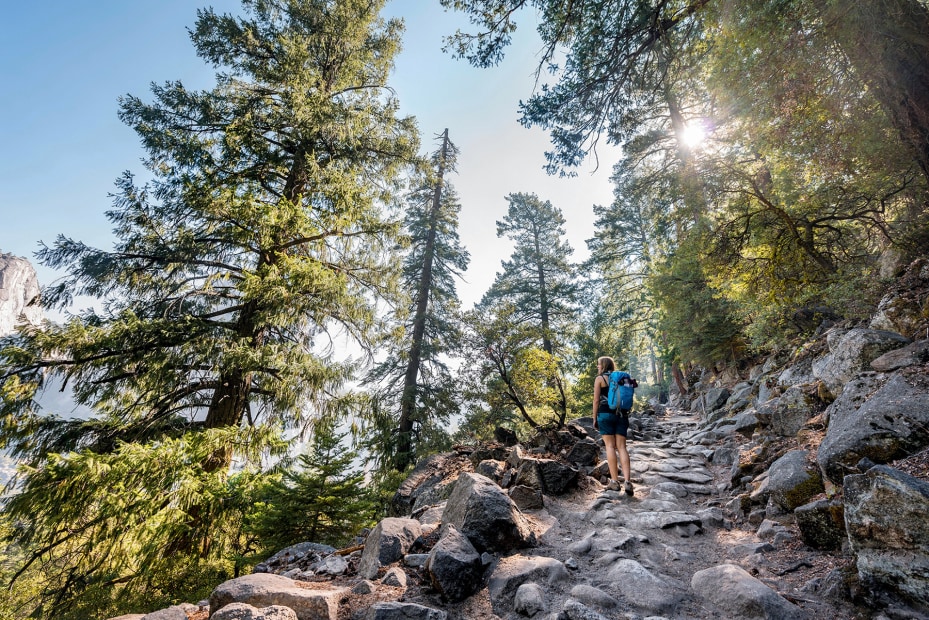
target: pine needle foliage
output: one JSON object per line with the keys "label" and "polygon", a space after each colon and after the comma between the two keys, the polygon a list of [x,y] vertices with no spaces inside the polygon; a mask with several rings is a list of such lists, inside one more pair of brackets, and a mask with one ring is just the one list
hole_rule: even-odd
{"label": "pine needle foliage", "polygon": [[306,452],[298,456],[296,467],[285,470],[280,478],[273,480],[263,492],[261,504],[257,504],[248,528],[254,531],[265,554],[272,553],[291,545],[307,541],[330,545],[339,548],[349,546],[352,537],[364,527],[373,524],[376,505],[365,487],[365,474],[356,469],[358,453],[345,447],[346,432],[339,432],[331,420],[315,425],[313,438]]}
{"label": "pine needle foliage", "polygon": [[[540,84],[521,106],[521,123],[544,128],[552,138],[547,170],[568,175],[595,151],[600,139],[623,147],[623,160],[615,167],[618,204],[628,213],[665,209],[664,220],[676,226],[670,245],[658,226],[649,232],[644,245],[664,268],[663,286],[686,282],[679,297],[672,288],[661,297],[622,298],[620,306],[641,318],[656,310],[665,318],[690,316],[681,300],[690,298],[698,315],[730,317],[726,325],[715,326],[720,345],[704,346],[687,336],[704,360],[712,349],[731,357],[729,329],[740,324],[752,332],[755,346],[782,346],[780,319],[806,306],[830,303],[839,312],[858,300],[839,296],[849,278],[870,279],[878,256],[890,247],[911,259],[925,253],[929,168],[929,9],[923,0],[779,0],[775,2],[690,0],[651,2],[624,0],[441,0],[442,4],[467,15],[472,26],[445,39],[451,51],[481,68],[499,63],[522,15],[535,11],[542,48],[537,67]],[[598,214],[597,246],[610,254],[613,235],[629,232],[614,208]],[[604,272],[604,298],[637,286],[635,280]],[[649,336],[653,344],[668,342],[663,355],[685,346],[665,333]],[[673,263],[698,257],[704,262],[697,268]],[[696,238],[688,238],[691,227],[702,230]],[[654,201],[639,191],[648,187]],[[679,252],[678,243],[692,246]]]}
{"label": "pine needle foliage", "polygon": [[512,193],[506,197],[509,204],[507,214],[497,222],[497,237],[508,237],[515,245],[509,260],[503,261],[502,266],[489,290],[483,296],[480,305],[486,309],[502,303],[512,304],[513,320],[533,326],[537,330],[539,346],[550,355],[562,354],[577,315],[578,284],[575,278],[576,266],[569,260],[574,251],[565,239],[565,219],[561,210],[534,194]]}
{"label": "pine needle foliage", "polygon": [[[43,589],[38,616],[86,617],[89,601],[106,592],[108,601],[142,599],[166,585],[179,597],[198,588],[196,575],[211,566],[231,576],[249,543],[241,528],[243,510],[266,458],[286,452],[285,432],[292,436],[318,415],[337,415],[354,404],[342,389],[354,369],[331,358],[331,339],[344,336],[369,350],[380,337],[377,300],[394,299],[399,273],[389,259],[400,228],[389,210],[401,188],[402,173],[415,158],[419,141],[413,120],[398,116],[398,105],[387,82],[403,25],[378,18],[383,0],[244,0],[241,18],[202,9],[190,36],[199,56],[218,70],[214,89],[193,92],[177,81],[153,86],[151,103],[130,95],[120,99],[120,118],[137,132],[148,155],[145,165],[152,180],[139,186],[128,171],[118,181],[110,217],[117,240],[114,250],[104,252],[63,236],[38,254],[41,262],[70,274],[43,294],[46,305],[65,310],[76,296],[96,296],[98,304],[60,324],[27,329],[0,344],[0,445],[25,463],[2,508],[16,524],[10,538],[22,547],[26,559],[16,577],[41,570]],[[66,419],[41,410],[35,400],[43,388],[63,382],[72,387],[77,402],[95,411],[92,419]]]}
{"label": "pine needle foliage", "polygon": [[367,444],[379,467],[390,467],[403,472],[425,454],[449,448],[448,427],[450,418],[459,412],[460,391],[447,362],[460,345],[462,336],[460,303],[455,282],[467,268],[471,256],[459,243],[458,224],[461,207],[456,190],[447,177],[456,171],[458,150],[446,131],[439,137],[441,143],[424,167],[414,175],[406,201],[404,232],[409,245],[403,258],[401,287],[410,300],[394,314],[398,333],[383,361],[373,368],[366,379],[378,401],[367,421]]}

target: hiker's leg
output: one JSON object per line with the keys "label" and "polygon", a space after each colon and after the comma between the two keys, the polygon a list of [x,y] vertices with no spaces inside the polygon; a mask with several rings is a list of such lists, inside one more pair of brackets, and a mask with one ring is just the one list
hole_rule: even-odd
{"label": "hiker's leg", "polygon": [[617,456],[616,447],[617,435],[603,435],[604,442],[611,481],[618,481],[619,479],[617,464]]}
{"label": "hiker's leg", "polygon": [[621,435],[616,435],[615,438],[617,449],[619,456],[620,462],[622,466],[624,481],[630,481],[631,477],[631,466],[629,454],[626,445],[626,437]]}

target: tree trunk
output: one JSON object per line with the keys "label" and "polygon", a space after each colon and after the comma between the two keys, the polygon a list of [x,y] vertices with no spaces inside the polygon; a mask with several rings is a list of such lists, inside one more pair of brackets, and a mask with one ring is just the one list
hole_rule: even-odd
{"label": "tree trunk", "polygon": [[[252,378],[251,374],[239,368],[232,368],[221,371],[219,378],[219,387],[214,391],[208,408],[204,426],[208,429],[221,428],[238,425],[241,421],[248,407]],[[256,309],[254,302],[248,302],[239,314],[236,334],[241,338],[248,338],[254,347],[260,347],[263,341],[262,332],[255,327],[254,320]],[[204,470],[210,472],[228,469],[232,460],[232,446],[226,446],[214,452],[203,464]]]}
{"label": "tree trunk", "polygon": [[672,362],[672,376],[679,390],[682,395],[686,395],[688,391],[687,385],[682,372],[677,362]]}
{"label": "tree trunk", "polygon": [[[251,373],[244,372],[241,368],[225,368],[220,371],[219,382],[220,386],[214,391],[206,416],[205,427],[209,429],[227,427],[239,424],[248,409],[252,379]],[[283,198],[293,203],[300,200],[307,187],[306,168],[307,147],[302,145],[293,153],[293,161],[283,191]],[[254,351],[264,345],[265,336],[263,329],[256,324],[256,317],[259,311],[256,302],[250,301],[245,304],[238,316],[235,333],[238,338],[249,340]],[[210,472],[228,469],[232,460],[232,446],[226,446],[214,452],[203,464],[205,471]],[[256,272],[279,261],[279,255],[275,250],[266,249],[260,252]],[[276,238],[269,247],[277,246],[281,240]]]}
{"label": "tree trunk", "polygon": [[551,341],[550,330],[549,303],[547,293],[546,282],[543,264],[541,258],[542,255],[540,245],[538,230],[534,230],[534,245],[536,261],[540,300],[540,315],[542,331],[542,342],[543,348],[549,355],[553,355],[553,346]]}
{"label": "tree trunk", "polygon": [[654,350],[654,349],[650,344],[649,348],[649,352],[651,369],[654,384],[659,385],[661,384],[661,379],[659,375],[658,367]]}
{"label": "tree trunk", "polygon": [[398,431],[397,449],[394,459],[394,469],[401,472],[409,466],[413,458],[413,448],[412,433],[415,421],[419,374],[430,290],[432,285],[432,270],[435,253],[435,245],[444,181],[444,175],[449,146],[448,129],[443,132],[443,140],[433,195],[422,270],[419,281],[411,342],[407,367],[405,374]]}

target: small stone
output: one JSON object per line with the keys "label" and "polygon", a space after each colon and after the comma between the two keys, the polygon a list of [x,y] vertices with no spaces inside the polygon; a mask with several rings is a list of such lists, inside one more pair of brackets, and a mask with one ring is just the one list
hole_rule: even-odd
{"label": "small stone", "polygon": [[517,589],[514,600],[514,610],[518,613],[531,617],[540,612],[547,610],[547,604],[545,600],[544,592],[538,584],[532,583],[524,583]]}
{"label": "small stone", "polygon": [[376,588],[376,584],[368,580],[362,580],[355,585],[351,590],[352,593],[357,594],[365,595],[374,592]]}
{"label": "small stone", "polygon": [[385,585],[395,587],[407,587],[407,575],[403,570],[397,567],[392,567],[387,572],[380,582]]}

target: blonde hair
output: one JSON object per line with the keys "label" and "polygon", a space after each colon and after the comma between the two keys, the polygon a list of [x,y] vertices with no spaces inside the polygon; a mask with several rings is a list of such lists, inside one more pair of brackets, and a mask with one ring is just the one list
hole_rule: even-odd
{"label": "blonde hair", "polygon": [[610,372],[614,371],[616,367],[613,358],[607,356],[603,356],[598,358],[598,364],[601,364],[603,367],[603,372]]}

